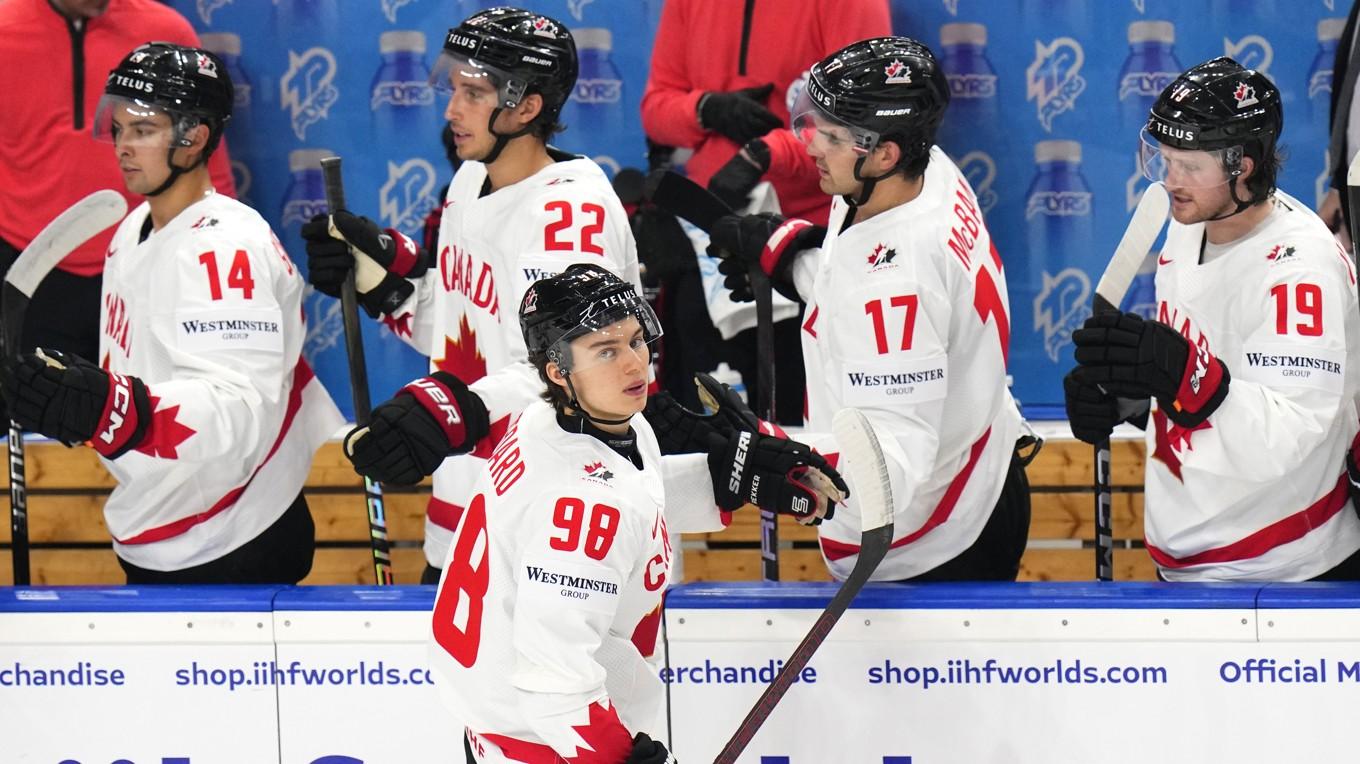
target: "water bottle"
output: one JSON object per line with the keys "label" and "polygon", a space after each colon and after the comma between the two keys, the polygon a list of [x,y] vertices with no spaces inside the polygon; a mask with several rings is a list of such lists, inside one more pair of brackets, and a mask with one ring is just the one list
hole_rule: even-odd
{"label": "water bottle", "polygon": [[1325,18],[1318,21],[1317,32],[1319,47],[1308,73],[1308,94],[1311,114],[1314,124],[1327,125],[1330,117],[1330,100],[1333,82],[1333,67],[1337,49],[1345,24],[1346,18]]}
{"label": "water bottle", "polygon": [[295,236],[297,228],[317,214],[325,214],[328,209],[325,196],[323,175],[319,163],[321,159],[334,156],[334,152],[327,149],[299,149],[289,152],[289,166],[291,178],[285,192],[280,216],[281,226],[291,239],[295,239],[299,247],[301,243],[300,234]]}
{"label": "water bottle", "polygon": [[[572,30],[579,57],[579,75],[572,95],[563,108],[562,121],[569,129],[557,139],[562,148],[589,155],[598,154],[604,147],[622,145],[632,139],[624,112],[622,76],[610,58],[612,34],[609,28],[584,28]],[[608,175],[614,161],[611,157],[601,163]]]}
{"label": "water bottle", "polygon": [[273,30],[307,30],[309,39],[322,40],[338,40],[348,35],[342,35],[340,30],[338,0],[273,0]]}
{"label": "water bottle", "polygon": [[234,99],[231,119],[227,124],[227,139],[233,156],[253,157],[251,146],[256,131],[253,126],[252,91],[251,81],[241,66],[241,40],[239,35],[231,33],[205,33],[200,36],[201,47],[217,54],[222,60],[234,88]]}
{"label": "water bottle", "polygon": [[370,104],[376,133],[381,141],[402,146],[428,146],[437,129],[438,117],[433,88],[429,83],[429,69],[425,62],[426,38],[421,31],[385,31],[379,37],[381,62],[373,78],[370,90]]}
{"label": "water bottle", "polygon": [[[1044,373],[1020,380],[1017,393],[1032,401],[1062,401],[1060,381],[1071,362],[1071,332],[1088,316],[1094,283],[1089,274],[1102,272],[1105,261],[1104,252],[1095,248],[1093,217],[1093,193],[1081,170],[1082,144],[1069,140],[1048,140],[1035,144],[1036,174],[1027,192],[1026,217],[1029,265],[1024,274],[1024,291],[1032,295],[1033,309],[1018,308],[1012,313],[1022,335],[1029,323],[1035,341],[1013,344],[1019,356],[1030,356],[1013,362],[1014,368],[1043,369]],[[1024,298],[1015,302],[1024,306]]]}
{"label": "water bottle", "polygon": [[942,66],[950,86],[951,101],[938,134],[943,147],[956,157],[976,148],[994,146],[999,126],[998,110],[997,75],[986,55],[987,27],[978,23],[949,23],[941,26]]}
{"label": "water bottle", "polygon": [[1133,135],[1146,123],[1150,109],[1163,90],[1178,77],[1182,69],[1174,53],[1175,29],[1171,21],[1141,20],[1132,22],[1128,27],[1129,52],[1120,71],[1118,96],[1120,103],[1121,135]]}
{"label": "water bottle", "polygon": [[742,375],[737,371],[733,369],[725,362],[720,362],[717,368],[708,374],[716,381],[728,385],[744,402],[748,401],[747,392]]}

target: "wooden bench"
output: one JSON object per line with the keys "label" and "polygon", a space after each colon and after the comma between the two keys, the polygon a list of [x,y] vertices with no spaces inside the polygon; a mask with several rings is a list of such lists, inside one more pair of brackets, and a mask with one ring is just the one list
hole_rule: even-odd
{"label": "wooden bench", "polygon": [[[114,483],[91,449],[32,442],[26,449],[32,581],[36,584],[118,584],[126,580],[111,549],[101,507]],[[1094,568],[1091,478],[1092,448],[1073,440],[1051,440],[1028,470],[1033,506],[1030,546],[1022,562],[1022,580],[1091,580]],[[304,490],[317,526],[318,549],[306,584],[364,584],[373,582],[362,484],[334,442],[326,444],[315,459]],[[1153,580],[1154,566],[1141,546],[1143,443],[1116,440],[1112,451],[1113,519],[1117,580]],[[758,514],[738,511],[731,527],[720,533],[687,535],[682,546],[685,580],[751,580],[759,578]],[[387,487],[385,499],[397,583],[417,583],[425,562],[422,551],[425,506],[429,492],[428,484],[412,488]],[[786,581],[829,580],[816,543],[816,531],[781,517],[781,576]],[[12,584],[8,521],[0,527],[0,585]],[[8,473],[0,477],[5,497],[8,493]],[[0,498],[6,517],[9,502]]]}

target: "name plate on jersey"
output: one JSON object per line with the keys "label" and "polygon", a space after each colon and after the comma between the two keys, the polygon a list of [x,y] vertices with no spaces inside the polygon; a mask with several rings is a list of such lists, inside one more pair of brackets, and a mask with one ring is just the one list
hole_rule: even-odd
{"label": "name plate on jersey", "polygon": [[175,316],[176,335],[179,347],[188,352],[209,352],[239,350],[250,350],[283,353],[284,345],[281,316],[279,310],[254,310],[238,308],[223,308],[178,312]]}
{"label": "name plate on jersey", "polygon": [[1282,344],[1261,344],[1243,348],[1240,364],[1231,370],[1235,377],[1270,387],[1305,387],[1332,393],[1342,393],[1345,371],[1345,354],[1343,350],[1318,349]]}
{"label": "name plate on jersey", "polygon": [[842,399],[852,405],[860,403],[919,403],[943,399],[947,392],[947,355],[941,354],[932,357],[906,359],[894,358],[866,361],[846,361],[842,378]]}
{"label": "name plate on jersey", "polygon": [[519,596],[528,602],[541,603],[549,607],[572,607],[607,614],[615,613],[621,586],[618,574],[606,567],[574,563],[561,558],[527,558],[519,564],[518,579]]}

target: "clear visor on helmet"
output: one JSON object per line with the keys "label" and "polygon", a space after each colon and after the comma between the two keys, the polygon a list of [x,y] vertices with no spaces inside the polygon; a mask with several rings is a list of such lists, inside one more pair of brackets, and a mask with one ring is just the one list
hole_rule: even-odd
{"label": "clear visor on helmet", "polygon": [[1145,128],[1140,131],[1139,154],[1139,167],[1144,176],[1153,182],[1161,182],[1169,188],[1208,188],[1226,184],[1241,172],[1242,146],[1207,150],[1185,150],[1162,144]]}
{"label": "clear visor on helmet", "polygon": [[456,55],[444,50],[440,55],[431,71],[429,82],[437,90],[451,96],[462,92],[471,98],[483,97],[494,98],[497,106],[501,108],[515,108],[524,96],[527,89],[527,81],[501,69],[472,58]]}
{"label": "clear visor on helmet", "polygon": [[640,363],[644,368],[649,364],[651,355],[650,345],[662,335],[660,323],[650,306],[639,298],[624,295],[618,305],[606,308],[586,317],[577,327],[567,332],[562,339],[548,349],[548,358],[573,374],[610,364],[629,364]]}
{"label": "clear visor on helmet", "polygon": [[850,125],[823,110],[809,95],[805,87],[798,97],[791,112],[791,123],[793,131],[804,144],[814,148],[824,155],[832,155],[851,151],[857,155],[867,154],[875,148],[880,138],[879,133]]}
{"label": "clear visor on helmet", "polygon": [[96,140],[140,148],[169,148],[175,139],[175,116],[155,105],[124,96],[104,94],[98,104],[93,122],[93,136]]}

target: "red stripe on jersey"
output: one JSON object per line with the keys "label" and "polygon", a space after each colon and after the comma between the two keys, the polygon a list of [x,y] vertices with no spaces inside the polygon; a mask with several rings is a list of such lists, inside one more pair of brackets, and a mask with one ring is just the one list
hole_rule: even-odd
{"label": "red stripe on jersey", "polygon": [[[128,539],[115,539],[125,545],[137,545],[162,541],[182,534],[233,506],[258,474],[278,450],[287,435],[302,404],[303,389],[314,379],[314,372],[301,356],[294,370],[291,390],[279,434],[265,458],[243,485],[230,491],[205,511],[147,530]],[[293,498],[283,497],[290,502]]]}
{"label": "red stripe on jersey", "polygon": [[[889,548],[895,549],[904,546],[921,538],[928,532],[942,524],[949,518],[990,437],[990,426],[971,448],[968,461],[951,482],[933,511],[924,524],[917,530],[893,542]],[[829,561],[836,561],[859,553],[860,545],[852,544],[821,538],[820,543],[824,554]]]}
{"label": "red stripe on jersey", "polygon": [[1343,473],[1332,490],[1308,507],[1271,524],[1238,541],[1181,558],[1175,557],[1145,541],[1146,548],[1153,559],[1161,567],[1176,569],[1197,565],[1238,561],[1258,557],[1277,547],[1297,540],[1323,525],[1343,508],[1348,498],[1348,477]]}
{"label": "red stripe on jersey", "polygon": [[575,756],[563,760],[549,745],[529,742],[506,736],[487,733],[473,733],[478,736],[497,745],[508,759],[526,764],[615,764],[627,760],[633,747],[632,736],[622,724],[613,707],[597,701],[589,706],[589,722],[585,725],[572,727],[591,748],[584,750],[578,748]]}
{"label": "red stripe on jersey", "polygon": [[458,523],[464,511],[463,507],[437,498],[432,496],[427,505],[427,518],[436,525],[450,531],[456,531]]}
{"label": "red stripe on jersey", "polygon": [[817,305],[813,305],[811,311],[809,311],[803,324],[802,329],[815,339],[817,335],[815,328],[815,323],[818,316],[819,309]]}
{"label": "red stripe on jersey", "polygon": [[664,592],[661,600],[653,610],[643,617],[635,627],[630,639],[634,646],[644,658],[649,658],[654,655],[662,617],[664,598]]}

